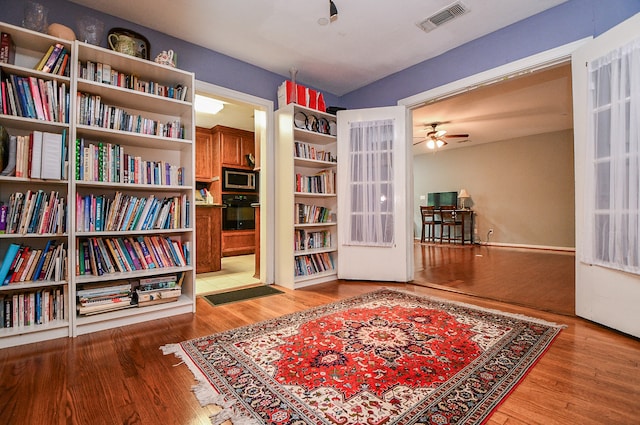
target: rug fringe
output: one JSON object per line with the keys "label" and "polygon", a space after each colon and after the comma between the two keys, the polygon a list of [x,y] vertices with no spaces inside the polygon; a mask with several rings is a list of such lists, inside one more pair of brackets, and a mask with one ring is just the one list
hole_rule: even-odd
{"label": "rug fringe", "polygon": [[192,387],[192,391],[202,407],[212,405],[219,406],[222,410],[216,414],[209,416],[213,425],[219,425],[228,420],[234,425],[260,425],[260,423],[252,419],[239,414],[233,408],[233,403],[225,399],[224,396],[216,392],[204,376],[186,353],[185,353],[180,344],[167,344],[160,347],[164,355],[173,354],[182,361],[176,365],[185,364],[192,373],[198,383]]}

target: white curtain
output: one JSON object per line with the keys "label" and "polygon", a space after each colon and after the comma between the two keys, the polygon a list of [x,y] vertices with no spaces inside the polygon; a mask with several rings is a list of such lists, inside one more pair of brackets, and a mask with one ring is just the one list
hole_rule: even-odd
{"label": "white curtain", "polygon": [[588,68],[590,85],[589,106],[589,136],[587,142],[587,162],[585,219],[587,231],[582,261],[632,273],[640,274],[640,76],[640,38],[590,63]]}
{"label": "white curtain", "polygon": [[380,120],[376,121],[349,123],[350,134],[349,147],[349,186],[347,203],[349,208],[349,215],[348,230],[345,234],[348,239],[344,244],[351,245],[376,246],[392,246],[394,241],[393,214],[394,195],[393,184],[393,145],[394,125],[393,120]]}

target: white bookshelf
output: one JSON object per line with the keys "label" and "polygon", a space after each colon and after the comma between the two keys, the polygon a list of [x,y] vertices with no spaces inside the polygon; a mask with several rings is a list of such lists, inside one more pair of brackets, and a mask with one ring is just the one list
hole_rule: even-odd
{"label": "white bookshelf", "polygon": [[[335,122],[336,116],[294,104],[290,104],[276,111],[276,184],[278,188],[276,195],[276,281],[283,286],[295,289],[337,279],[337,223],[335,219],[338,206],[334,180],[332,188],[309,191],[300,189],[296,182],[296,174],[308,177],[324,171],[335,173],[337,166],[335,159],[337,146],[337,137],[317,129],[312,125],[307,128],[304,117],[310,117],[309,122],[316,122],[322,119]],[[331,242],[325,246],[311,248],[307,247],[295,249],[296,231],[315,232],[325,232],[330,235]],[[331,214],[329,218],[322,222],[297,222],[295,214],[300,213],[296,208],[297,204],[329,209]],[[331,155],[330,159],[317,159],[318,152],[325,152]],[[310,268],[301,275],[300,267],[306,262],[310,262]],[[306,148],[301,150],[300,144]],[[315,158],[310,152],[316,153]]]}
{"label": "white bookshelf", "polygon": [[[179,314],[195,312],[195,261],[194,146],[195,131],[192,99],[194,94],[194,77],[192,73],[144,60],[78,41],[71,42],[12,25],[0,23],[0,31],[10,33],[16,46],[15,64],[0,64],[2,75],[32,76],[66,85],[70,101],[70,122],[51,122],[0,113],[0,123],[10,134],[26,135],[35,130],[67,135],[68,165],[68,180],[44,180],[25,177],[0,177],[0,202],[7,203],[12,193],[33,190],[56,191],[67,200],[66,232],[55,234],[0,234],[0,261],[4,258],[10,244],[15,243],[42,248],[49,239],[64,243],[67,253],[67,273],[58,281],[43,281],[23,282],[0,286],[0,298],[17,293],[60,287],[64,293],[64,318],[44,324],[0,329],[0,348],[30,343],[55,338],[73,336]],[[133,196],[146,197],[153,195],[160,199],[167,197],[184,197],[190,204],[186,226],[166,229],[92,232],[76,230],[76,196],[102,195],[106,198],[114,196],[116,191]],[[190,246],[190,264],[185,266],[147,269],[131,272],[106,274],[101,276],[77,275],[76,249],[81,241],[89,237],[121,238],[128,236],[155,236],[173,239]],[[90,141],[118,144],[129,154],[140,157],[146,161],[166,162],[184,169],[182,185],[174,182],[160,185],[150,184],[75,180],[76,163],[75,140],[80,138]],[[85,284],[124,279],[134,281],[141,278],[166,275],[184,272],[182,294],[176,301],[142,307],[133,306],[125,309],[84,316],[76,314],[76,289]],[[78,116],[78,92],[100,96],[102,102],[130,113],[163,123],[179,121],[184,129],[182,137],[170,137],[117,130],[79,123]],[[138,78],[168,87],[179,85],[187,89],[184,99],[175,99],[155,94],[141,92],[83,78],[78,73],[78,65],[87,61],[106,64],[121,73],[135,74]],[[65,77],[36,71],[35,67],[52,44],[61,43],[72,53],[69,61],[70,77]]]}

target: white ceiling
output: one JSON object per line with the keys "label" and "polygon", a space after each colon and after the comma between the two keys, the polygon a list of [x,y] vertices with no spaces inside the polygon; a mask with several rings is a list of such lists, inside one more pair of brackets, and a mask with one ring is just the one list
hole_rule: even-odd
{"label": "white ceiling", "polygon": [[482,87],[420,107],[413,112],[414,136],[413,155],[434,152],[425,147],[425,143],[421,143],[428,131],[432,131],[431,123],[442,123],[436,128],[448,131],[448,135],[469,134],[469,137],[444,138],[447,144],[443,149],[451,149],[492,142],[500,141],[570,129],[573,127],[573,115],[571,73],[571,63],[567,63]]}
{"label": "white ceiling", "polygon": [[[334,0],[339,18],[324,26],[318,22],[329,18],[329,2],[325,0],[183,0],[179,2],[168,0],[70,0],[76,3],[139,24],[252,64],[289,78],[291,68],[297,69],[296,81],[339,96],[364,86],[389,75],[443,53],[458,46],[562,3],[567,0],[460,0],[468,12],[426,33],[416,24],[458,1],[452,0],[403,0],[399,2],[376,0]],[[426,109],[414,118],[414,122],[450,121],[447,130],[453,133],[453,125],[461,124],[464,117],[476,119],[461,127],[460,132],[469,132],[474,143],[481,143],[486,133],[497,129],[481,130],[481,118],[494,115],[512,112],[511,99],[501,100],[495,99],[496,110],[486,102],[477,109],[463,111],[470,102],[451,103],[446,113]],[[236,123],[222,124],[242,128],[253,123],[252,110],[228,104],[227,118],[217,118],[204,122],[199,117],[196,124],[207,127],[213,122],[240,120]],[[537,110],[545,110],[540,104]]]}

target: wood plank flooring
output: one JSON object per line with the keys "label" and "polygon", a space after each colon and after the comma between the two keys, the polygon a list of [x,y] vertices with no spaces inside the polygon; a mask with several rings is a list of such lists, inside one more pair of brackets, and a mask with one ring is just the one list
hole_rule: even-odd
{"label": "wood plank flooring", "polygon": [[[639,424],[640,419],[640,341],[579,318],[425,286],[382,282],[338,281],[294,291],[278,287],[284,294],[214,307],[199,297],[196,313],[86,335],[71,339],[62,339],[0,350],[0,423],[9,425],[58,424],[106,425],[121,424],[169,424],[184,425],[209,424],[208,415],[215,411],[214,406],[201,407],[191,391],[194,381],[192,373],[172,355],[163,356],[160,346],[237,327],[367,292],[382,287],[392,287],[411,292],[465,302],[484,307],[531,316],[567,325],[530,373],[489,419],[488,424]],[[505,287],[501,271],[475,270],[474,260],[458,262],[457,268],[466,268],[464,280],[437,269],[423,278],[441,283],[452,280],[463,286],[482,280],[482,287],[488,287],[493,273],[496,286]],[[543,263],[547,274],[562,273],[561,266],[534,258],[523,259],[518,269],[523,270]],[[547,294],[533,279],[529,284],[534,297],[546,298]],[[486,254],[496,259],[500,255],[491,250]],[[536,273],[521,273],[526,277]]]}

